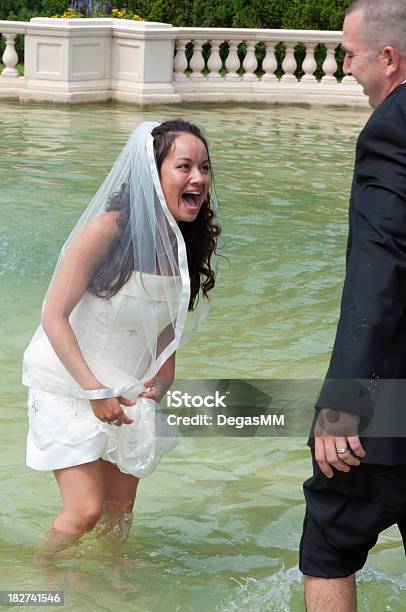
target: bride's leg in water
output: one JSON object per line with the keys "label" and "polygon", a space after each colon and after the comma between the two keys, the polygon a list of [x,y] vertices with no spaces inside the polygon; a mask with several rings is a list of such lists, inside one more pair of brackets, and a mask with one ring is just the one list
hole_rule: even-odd
{"label": "bride's leg in water", "polygon": [[63,505],[62,509],[53,521],[52,528],[44,535],[44,553],[50,554],[64,549],[75,542],[81,535],[95,526],[102,512],[104,496],[103,478],[100,464],[101,459],[84,464],[53,471],[61,493]]}
{"label": "bride's leg in water", "polygon": [[101,471],[102,475],[104,490],[104,500],[103,513],[97,526],[96,532],[101,540],[111,548],[115,548],[125,542],[129,534],[133,517],[132,512],[137,490],[139,479],[135,477],[121,472],[115,465],[108,461],[100,460]]}

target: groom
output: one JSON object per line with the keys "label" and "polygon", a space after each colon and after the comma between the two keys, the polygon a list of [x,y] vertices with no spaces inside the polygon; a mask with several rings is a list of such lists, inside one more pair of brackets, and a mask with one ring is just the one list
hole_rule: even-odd
{"label": "groom", "polygon": [[309,612],[354,612],[356,608],[355,572],[362,568],[381,531],[397,522],[405,544],[406,538],[406,436],[405,431],[377,434],[382,436],[358,438],[359,425],[377,418],[384,422],[388,415],[397,416],[406,408],[406,396],[402,394],[398,402],[390,392],[384,402],[374,401],[384,385],[406,380],[406,0],[355,0],[347,12],[343,26],[344,72],[354,77],[362,85],[374,111],[358,138],[350,207],[346,273],[337,333],[327,376],[316,407],[313,456],[314,474],[305,484],[306,512],[300,551],[300,569],[305,575],[305,591],[306,607]]}

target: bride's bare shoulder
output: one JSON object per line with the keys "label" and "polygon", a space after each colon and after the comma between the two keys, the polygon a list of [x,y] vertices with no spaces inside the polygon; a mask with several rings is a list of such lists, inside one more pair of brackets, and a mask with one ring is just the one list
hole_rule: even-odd
{"label": "bride's bare shoulder", "polygon": [[110,211],[108,212],[103,212],[87,223],[84,229],[84,233],[87,238],[96,240],[101,239],[112,239],[116,237],[120,234],[120,229],[117,222],[119,215],[119,211]]}

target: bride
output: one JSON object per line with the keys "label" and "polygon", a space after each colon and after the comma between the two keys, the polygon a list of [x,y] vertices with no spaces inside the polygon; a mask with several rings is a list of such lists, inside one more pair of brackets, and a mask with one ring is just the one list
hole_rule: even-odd
{"label": "bride", "polygon": [[62,498],[62,508],[45,537],[49,550],[57,550],[99,523],[119,525],[123,539],[129,530],[139,478],[150,475],[162,454],[178,441],[170,435],[155,437],[155,425],[164,428],[164,418],[156,406],[174,380],[175,352],[184,336],[187,312],[196,308],[200,293],[206,298],[215,283],[214,256],[220,229],[217,217],[217,206],[212,190],[210,161],[207,142],[197,126],[181,120],[160,123],[143,123],[133,132],[110,172],[63,246],[43,306],[41,323],[24,354],[23,383],[29,387],[29,431],[27,439],[27,466],[37,470],[53,470]]}

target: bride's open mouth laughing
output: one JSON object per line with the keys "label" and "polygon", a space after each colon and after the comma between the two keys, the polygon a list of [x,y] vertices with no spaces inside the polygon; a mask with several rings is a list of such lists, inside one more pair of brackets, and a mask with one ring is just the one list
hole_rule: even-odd
{"label": "bride's open mouth laughing", "polygon": [[181,199],[183,204],[187,210],[193,213],[198,212],[201,204],[201,192],[197,191],[186,191],[181,195]]}

